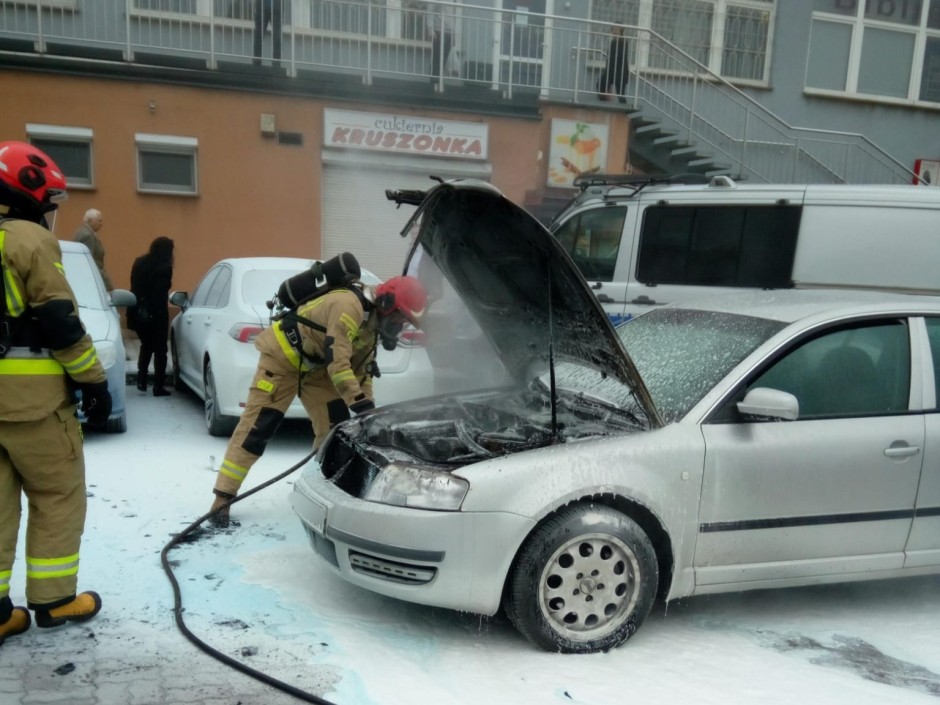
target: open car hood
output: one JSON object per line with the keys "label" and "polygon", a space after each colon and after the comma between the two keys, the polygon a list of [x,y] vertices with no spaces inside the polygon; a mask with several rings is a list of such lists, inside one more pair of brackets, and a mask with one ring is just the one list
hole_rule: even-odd
{"label": "open car hood", "polygon": [[419,207],[402,234],[414,234],[415,240],[405,271],[424,279],[421,258],[430,258],[467,308],[498,355],[507,372],[517,381],[530,379],[549,370],[550,349],[555,361],[572,361],[595,368],[629,386],[653,427],[663,423],[641,378],[609,320],[578,269],[552,235],[533,216],[503,196],[494,186],[484,182],[466,180],[442,183],[426,191],[387,191],[388,200]]}

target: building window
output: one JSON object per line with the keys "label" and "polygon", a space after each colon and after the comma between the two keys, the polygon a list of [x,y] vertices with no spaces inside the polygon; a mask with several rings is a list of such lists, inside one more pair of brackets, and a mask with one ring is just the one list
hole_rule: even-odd
{"label": "building window", "polygon": [[[768,82],[768,51],[775,0],[648,0],[593,0],[590,19],[598,22],[619,23],[651,29],[716,73],[733,80]],[[638,58],[654,68],[674,68],[674,62],[662,52],[651,51],[646,59],[634,49],[631,64]],[[595,48],[605,52],[607,44],[606,28],[601,28]]]}
{"label": "building window", "polygon": [[194,138],[144,134],[136,134],[135,139],[137,150],[138,176],[138,188],[139,192],[184,195],[196,195],[198,191],[197,184],[197,153],[198,141]]}
{"label": "building window", "polygon": [[136,9],[144,11],[184,14],[197,14],[197,0],[135,0]]}
{"label": "building window", "polygon": [[26,124],[29,143],[48,154],[63,172],[69,188],[94,188],[94,177],[92,153],[93,131],[87,128],[69,127],[35,124]]}
{"label": "building window", "polygon": [[727,78],[764,80],[769,35],[770,17],[767,8],[728,6],[725,14],[724,41],[721,70],[721,74]]}
{"label": "building window", "polygon": [[805,88],[897,100],[940,103],[940,0],[815,0]]}
{"label": "building window", "polygon": [[[424,0],[305,0],[296,4],[290,0],[257,0],[269,7],[274,3],[281,3],[284,25],[294,24],[297,28],[310,28],[328,33],[338,33],[378,37],[399,38],[423,41],[427,39],[426,29],[427,15],[435,10]],[[134,9],[140,12],[190,15],[253,22],[254,0],[132,0]],[[75,0],[53,0],[60,2]]]}
{"label": "building window", "polygon": [[690,55],[699,62],[708,66],[711,49],[712,26],[715,12],[715,3],[707,0],[661,0],[654,4],[652,9],[651,28]]}
{"label": "building window", "polygon": [[927,39],[923,62],[920,92],[919,96],[920,100],[940,103],[940,36]]}

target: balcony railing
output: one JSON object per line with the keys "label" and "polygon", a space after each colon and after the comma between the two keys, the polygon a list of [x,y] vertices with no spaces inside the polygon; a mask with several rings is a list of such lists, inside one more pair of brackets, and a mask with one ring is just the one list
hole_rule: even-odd
{"label": "balcony railing", "polygon": [[[380,78],[434,85],[439,92],[459,91],[474,84],[492,90],[498,98],[511,99],[520,94],[545,100],[600,107],[597,84],[614,26],[608,23],[431,0],[0,0],[0,51],[81,56],[139,64],[177,62],[208,70],[252,64],[275,65],[291,78],[310,71],[350,76],[368,85]],[[651,29],[628,26],[630,73],[626,108],[639,109],[726,165],[732,173],[767,182],[911,183],[912,172],[861,135],[791,127],[770,111]]]}

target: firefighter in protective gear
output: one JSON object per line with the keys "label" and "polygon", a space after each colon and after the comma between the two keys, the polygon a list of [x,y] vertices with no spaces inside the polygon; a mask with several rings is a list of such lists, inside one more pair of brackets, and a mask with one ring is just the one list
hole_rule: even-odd
{"label": "firefighter in protective gear", "polygon": [[0,643],[30,627],[30,613],[22,607],[14,607],[9,592],[21,514],[21,494],[25,492],[29,504],[25,549],[27,602],[39,627],[50,627],[91,618],[100,610],[101,598],[93,591],[76,594],[80,544],[87,512],[82,437],[72,389],[81,389],[83,410],[90,424],[105,423],[112,407],[104,371],[79,318],[75,297],[64,275],[58,241],[43,225],[45,214],[53,211],[65,196],[65,178],[51,159],[39,150],[21,142],[0,142]]}
{"label": "firefighter in protective gear", "polygon": [[391,350],[406,322],[419,328],[428,297],[419,279],[400,275],[371,289],[358,282],[332,290],[300,306],[295,314],[308,322],[278,320],[260,334],[254,343],[261,354],[242,416],[230,440],[215,483],[211,522],[218,527],[229,526],[228,504],[235,498],[252,465],[257,461],[274,435],[294,397],[299,396],[313,426],[315,450],[319,448],[332,426],[357,414],[373,409],[372,376],[379,376],[374,362],[376,345],[380,341]]}

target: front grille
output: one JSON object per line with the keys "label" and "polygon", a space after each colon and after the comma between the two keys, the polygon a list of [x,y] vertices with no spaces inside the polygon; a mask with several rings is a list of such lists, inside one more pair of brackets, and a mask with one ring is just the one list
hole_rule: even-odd
{"label": "front grille", "polygon": [[335,546],[332,541],[317,533],[312,529],[305,525],[308,538],[315,552],[334,567],[338,568]]}
{"label": "front grille", "polygon": [[417,585],[429,583],[435,577],[436,569],[430,567],[400,563],[357,552],[349,551],[350,566],[357,572],[399,583]]}

